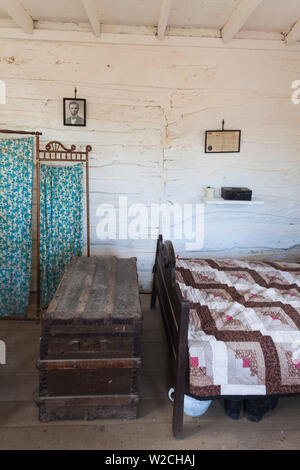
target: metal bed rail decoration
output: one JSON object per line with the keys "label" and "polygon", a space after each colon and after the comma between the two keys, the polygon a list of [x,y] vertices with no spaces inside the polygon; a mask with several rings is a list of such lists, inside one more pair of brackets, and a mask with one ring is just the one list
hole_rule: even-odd
{"label": "metal bed rail decoration", "polygon": [[80,150],[77,150],[75,145],[71,145],[69,149],[64,146],[61,142],[55,141],[50,141],[43,150],[38,144],[37,151],[36,163],[37,193],[37,310],[40,311],[40,300],[41,296],[40,275],[40,167],[43,162],[49,162],[80,163],[78,162],[85,163],[86,169],[86,210],[87,232],[87,256],[90,257],[90,215],[89,211],[90,207],[89,198],[89,154],[93,148],[89,145],[86,146],[84,151]]}
{"label": "metal bed rail decoration", "polygon": [[[39,150],[39,139],[42,134],[41,132],[35,131],[22,131],[18,130],[0,129],[0,134],[7,134],[11,135],[12,134],[16,135],[29,136],[34,136],[35,138],[35,159],[37,162]],[[19,315],[14,318],[12,319],[22,320],[32,321],[32,319],[25,316],[21,316],[21,318]],[[3,319],[11,319],[13,318],[9,317],[3,317]]]}

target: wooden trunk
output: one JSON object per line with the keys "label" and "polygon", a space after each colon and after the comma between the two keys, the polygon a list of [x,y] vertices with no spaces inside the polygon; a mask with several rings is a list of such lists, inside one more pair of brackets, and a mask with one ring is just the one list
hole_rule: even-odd
{"label": "wooden trunk", "polygon": [[71,263],[47,311],[43,313],[40,358],[37,365],[40,371],[40,382],[38,403],[40,412],[40,420],[45,421],[60,419],[93,419],[105,417],[136,418],[139,399],[139,378],[141,366],[140,349],[142,318],[139,298],[136,259],[93,258],[74,258]]}

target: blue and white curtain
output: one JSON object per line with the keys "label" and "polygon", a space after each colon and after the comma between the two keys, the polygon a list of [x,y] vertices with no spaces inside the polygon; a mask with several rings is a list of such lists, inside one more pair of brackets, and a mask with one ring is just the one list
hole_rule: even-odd
{"label": "blue and white curtain", "polygon": [[59,166],[41,165],[40,192],[40,251],[41,273],[41,307],[47,306],[51,300],[72,257],[73,256],[82,256],[83,236],[83,226],[82,222],[83,210],[83,163],[72,166],[65,167]]}
{"label": "blue and white curtain", "polygon": [[0,316],[8,316],[25,314],[28,306],[30,289],[32,251],[32,205],[34,138],[9,138],[0,140]]}

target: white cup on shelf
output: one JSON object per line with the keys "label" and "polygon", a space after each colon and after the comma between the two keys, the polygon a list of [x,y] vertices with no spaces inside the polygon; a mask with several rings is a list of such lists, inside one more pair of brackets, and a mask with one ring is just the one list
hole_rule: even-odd
{"label": "white cup on shelf", "polygon": [[214,199],[214,188],[209,186],[207,187],[206,187],[205,191],[205,195],[206,199]]}

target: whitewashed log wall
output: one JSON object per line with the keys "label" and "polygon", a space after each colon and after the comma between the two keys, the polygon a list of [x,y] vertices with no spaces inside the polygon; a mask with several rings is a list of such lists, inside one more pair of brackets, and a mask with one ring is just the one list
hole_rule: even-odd
{"label": "whitewashed log wall", "polygon": [[[259,206],[207,206],[205,216],[205,244],[200,256],[240,256],[286,252],[300,242],[299,184],[300,178],[300,107],[291,103],[291,82],[300,78],[300,53],[292,51],[239,48],[186,47],[92,44],[15,40],[0,40],[0,79],[5,80],[7,88],[7,104],[0,106],[0,127],[43,131],[42,143],[57,139],[67,144],[92,145],[91,168],[91,237],[93,254],[114,254],[120,256],[137,256],[141,288],[149,290],[156,240],[101,241],[96,238],[96,207],[103,202],[117,204],[119,195],[127,195],[129,203],[140,202],[148,206],[153,202],[178,202],[195,203],[199,201],[206,186],[247,186],[253,189],[254,196],[264,200],[266,204]],[[204,150],[204,130],[219,128],[224,117],[227,128],[242,129],[241,154],[205,155]],[[76,85],[79,97],[88,99],[87,127],[74,129],[62,126],[62,97],[72,97]],[[183,253],[184,243],[176,243],[177,250]]]}

